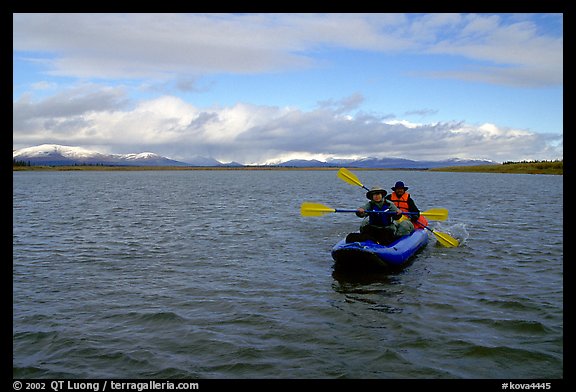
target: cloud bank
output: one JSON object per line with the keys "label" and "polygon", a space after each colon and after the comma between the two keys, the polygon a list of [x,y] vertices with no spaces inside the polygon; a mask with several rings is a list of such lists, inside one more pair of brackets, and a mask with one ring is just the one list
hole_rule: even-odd
{"label": "cloud bank", "polygon": [[38,101],[22,98],[15,102],[13,110],[14,132],[13,139],[15,148],[27,147],[38,142],[82,146],[86,148],[104,146],[111,152],[125,153],[151,151],[182,161],[197,156],[210,156],[223,162],[260,163],[276,160],[280,157],[302,157],[318,159],[360,157],[401,157],[411,159],[477,158],[499,161],[533,159],[559,159],[563,155],[562,135],[533,133],[528,130],[501,128],[493,124],[468,124],[461,122],[418,124],[381,118],[360,112],[353,115],[346,112],[362,97],[357,94],[343,99],[339,102],[324,103],[314,110],[306,111],[295,108],[254,105],[241,103],[229,107],[211,108],[199,108],[175,96],[164,96],[130,104],[120,88],[103,88],[99,90],[92,86],[81,89],[75,89]]}

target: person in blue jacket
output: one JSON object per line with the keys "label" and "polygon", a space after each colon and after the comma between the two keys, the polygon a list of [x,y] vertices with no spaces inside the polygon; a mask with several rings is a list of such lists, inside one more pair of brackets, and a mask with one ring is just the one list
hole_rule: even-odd
{"label": "person in blue jacket", "polygon": [[[360,228],[360,233],[380,244],[387,244],[402,236],[411,234],[414,230],[414,226],[410,220],[405,220],[401,222],[396,222],[403,216],[401,210],[397,208],[393,202],[385,199],[387,191],[380,187],[374,187],[367,192],[366,197],[370,200],[365,205],[357,209],[356,216],[364,218]],[[380,213],[370,213],[366,211],[383,211]]]}

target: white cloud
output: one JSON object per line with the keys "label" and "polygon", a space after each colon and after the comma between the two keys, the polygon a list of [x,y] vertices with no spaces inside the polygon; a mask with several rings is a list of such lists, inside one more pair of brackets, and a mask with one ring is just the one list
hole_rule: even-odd
{"label": "white cloud", "polygon": [[[264,162],[284,157],[321,159],[352,156],[397,157],[413,159],[480,158],[499,161],[523,159],[556,159],[562,157],[562,135],[540,135],[527,130],[503,128],[493,124],[474,125],[456,122],[417,124],[403,120],[385,121],[374,118],[367,120],[366,116],[341,116],[340,105],[310,111],[288,108],[242,104],[219,108],[198,108],[174,96],[166,96],[138,103],[123,110],[117,108],[116,101],[123,98],[117,91],[106,89],[99,91],[92,89],[81,94],[77,89],[35,102],[21,100],[14,105],[14,130],[13,137],[15,148],[48,143],[85,146],[106,145],[118,153],[149,151],[184,161],[193,156],[211,156],[219,160],[246,163]],[[357,101],[357,96],[340,102]]]}
{"label": "white cloud", "polygon": [[[497,72],[499,67],[512,67],[513,73],[503,68],[491,82],[532,85],[532,74],[537,74],[537,85],[563,83],[563,38],[539,34],[532,23],[525,21],[509,21],[498,15],[453,14],[168,14],[14,14],[13,41],[14,50],[34,61],[43,61],[54,75],[101,78],[172,78],[210,73],[257,73],[320,66],[312,54],[323,47],[370,51],[449,54],[489,63],[485,66]],[[479,75],[485,68],[465,71],[439,70],[433,76],[481,80]]]}
{"label": "white cloud", "polygon": [[429,73],[430,76],[437,76],[458,79],[471,80],[515,86],[530,86],[563,85],[563,38],[543,35],[538,34],[536,27],[533,23],[526,21],[521,21],[505,24],[499,15],[467,15],[463,18],[454,21],[458,28],[453,30],[454,34],[444,39],[439,39],[432,43],[424,49],[429,53],[456,55],[490,64],[473,68],[453,71],[446,70]]}

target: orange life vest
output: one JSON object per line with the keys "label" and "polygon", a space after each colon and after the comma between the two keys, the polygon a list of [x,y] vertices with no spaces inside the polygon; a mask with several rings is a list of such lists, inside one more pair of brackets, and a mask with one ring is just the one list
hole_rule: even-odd
{"label": "orange life vest", "polygon": [[408,192],[404,193],[401,198],[398,198],[397,193],[393,192],[390,199],[398,208],[404,212],[409,212],[409,207],[408,200],[409,196],[410,196]]}
{"label": "orange life vest", "polygon": [[[390,201],[392,201],[401,211],[405,212],[409,212],[409,205],[408,200],[410,196],[409,192],[405,192],[400,199],[394,191],[390,196]],[[417,221],[413,222],[415,229],[424,229],[425,226],[428,226],[428,220],[423,216],[421,214]]]}

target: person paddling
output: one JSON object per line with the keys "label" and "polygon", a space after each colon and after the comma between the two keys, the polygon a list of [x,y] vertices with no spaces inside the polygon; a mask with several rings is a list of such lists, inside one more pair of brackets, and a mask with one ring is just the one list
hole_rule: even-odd
{"label": "person paddling", "polygon": [[428,221],[425,217],[420,215],[420,211],[416,205],[410,194],[407,192],[408,188],[402,181],[397,181],[393,187],[391,188],[394,192],[386,196],[385,199],[393,203],[398,208],[403,212],[407,212],[414,213],[410,216],[410,220],[413,224],[415,229],[422,229],[428,225]]}
{"label": "person paddling", "polygon": [[[392,202],[385,199],[387,191],[380,187],[374,187],[367,192],[366,197],[370,200],[365,205],[357,209],[356,214],[359,217],[365,218],[360,227],[360,233],[380,244],[388,244],[393,241],[402,236],[411,234],[414,230],[414,226],[410,220],[406,220],[402,222],[396,222],[403,217],[402,211],[395,206]],[[378,211],[376,212],[366,212],[368,211]]]}

